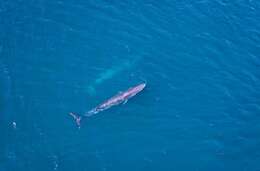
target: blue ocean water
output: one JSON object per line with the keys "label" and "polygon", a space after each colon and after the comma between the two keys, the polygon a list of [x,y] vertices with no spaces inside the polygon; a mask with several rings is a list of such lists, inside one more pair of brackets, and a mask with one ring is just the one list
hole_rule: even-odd
{"label": "blue ocean water", "polygon": [[[91,171],[159,171],[186,170],[207,171],[231,170],[242,171],[260,171],[260,8],[260,0],[236,0],[232,1],[222,0],[174,1],[166,0],[158,1],[152,0],[116,1],[110,0],[82,1],[54,0],[50,1],[38,0],[6,0],[0,2],[0,128],[1,132],[0,149],[0,171],[33,171],[64,170]],[[85,120],[79,130],[68,113],[73,112],[82,114],[118,92],[144,81],[147,81],[147,88],[126,104],[117,106]]]}

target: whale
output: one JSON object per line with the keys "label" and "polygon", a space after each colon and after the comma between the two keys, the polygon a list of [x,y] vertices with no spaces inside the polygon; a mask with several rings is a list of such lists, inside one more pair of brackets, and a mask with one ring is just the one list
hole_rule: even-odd
{"label": "whale", "polygon": [[140,92],[146,87],[146,83],[142,83],[132,87],[131,87],[124,91],[120,92],[108,99],[103,102],[95,107],[84,114],[80,116],[74,113],[69,113],[74,119],[78,127],[80,127],[81,121],[84,117],[90,117],[101,112],[110,108],[113,106],[120,105],[118,104],[123,104],[127,103],[128,100],[133,97]]}

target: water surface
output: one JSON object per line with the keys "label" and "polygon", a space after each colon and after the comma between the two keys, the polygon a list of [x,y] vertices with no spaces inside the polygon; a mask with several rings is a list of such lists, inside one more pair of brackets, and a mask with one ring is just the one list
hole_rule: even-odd
{"label": "water surface", "polygon": [[[0,143],[0,170],[6,171],[89,170],[96,171],[137,170],[188,170],[213,170],[260,171],[260,166],[260,60],[259,56],[260,34],[260,3],[254,0],[234,1],[217,0],[185,1],[119,1],[68,1],[64,0],[58,1],[8,0],[0,3],[0,126],[2,136]],[[84,121],[80,131],[68,114],[70,112],[83,113],[116,93],[143,81],[147,80],[147,88],[140,94],[132,99],[126,104],[112,108]]]}

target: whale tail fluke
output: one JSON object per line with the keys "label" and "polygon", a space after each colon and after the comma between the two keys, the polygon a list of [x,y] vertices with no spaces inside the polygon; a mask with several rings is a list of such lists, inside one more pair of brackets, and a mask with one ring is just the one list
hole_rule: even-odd
{"label": "whale tail fluke", "polygon": [[71,115],[75,121],[78,127],[79,129],[80,127],[82,117],[77,115],[78,114],[75,114],[71,112],[71,113],[68,114]]}

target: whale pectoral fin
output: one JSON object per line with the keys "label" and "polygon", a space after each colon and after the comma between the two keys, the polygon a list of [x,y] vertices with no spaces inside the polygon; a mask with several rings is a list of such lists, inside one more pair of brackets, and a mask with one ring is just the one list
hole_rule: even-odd
{"label": "whale pectoral fin", "polygon": [[124,100],[123,104],[126,104],[128,100]]}

